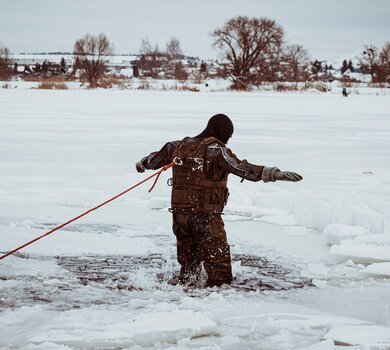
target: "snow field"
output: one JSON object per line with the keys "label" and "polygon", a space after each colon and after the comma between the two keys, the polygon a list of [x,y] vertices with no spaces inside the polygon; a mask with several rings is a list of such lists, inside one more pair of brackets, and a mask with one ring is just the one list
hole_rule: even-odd
{"label": "snow field", "polygon": [[[167,141],[199,133],[212,114],[227,113],[235,124],[235,132],[229,145],[238,156],[253,162],[301,173],[305,180],[299,183],[240,183],[239,179],[229,178],[230,200],[224,220],[234,256],[265,257],[281,266],[299,271],[302,278],[311,278],[316,287],[272,292],[241,292],[233,290],[204,290],[184,291],[160,281],[158,275],[170,276],[176,269],[174,240],[168,211],[170,188],[165,185],[170,174],[163,174],[155,190],[149,195],[148,184],[22,251],[24,255],[8,258],[0,262],[0,349],[80,349],[84,348],[165,349],[236,349],[243,346],[247,349],[342,349],[341,343],[351,344],[350,348],[390,348],[389,327],[389,306],[390,169],[390,101],[387,96],[351,95],[347,100],[338,95],[253,93],[199,93],[80,90],[54,91],[11,89],[0,91],[0,251],[5,252],[84,211],[143,179],[145,174],[135,174],[134,163],[150,152],[158,149]],[[101,270],[101,274],[124,276],[133,290],[119,289],[120,282],[108,279],[84,284],[71,265],[72,258],[89,268],[101,260],[118,260],[130,256],[141,263],[138,268],[117,273]],[[235,277],[253,275],[261,280],[266,278],[235,260],[233,266]],[[143,265],[141,259],[160,254],[166,263],[161,267]]]}

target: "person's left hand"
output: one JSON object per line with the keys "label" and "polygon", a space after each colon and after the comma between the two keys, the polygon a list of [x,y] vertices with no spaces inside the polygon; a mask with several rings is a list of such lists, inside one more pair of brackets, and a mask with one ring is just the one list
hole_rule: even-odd
{"label": "person's left hand", "polygon": [[302,180],[303,178],[302,176],[296,173],[288,171],[279,171],[274,173],[274,179],[277,181],[286,181],[297,182]]}

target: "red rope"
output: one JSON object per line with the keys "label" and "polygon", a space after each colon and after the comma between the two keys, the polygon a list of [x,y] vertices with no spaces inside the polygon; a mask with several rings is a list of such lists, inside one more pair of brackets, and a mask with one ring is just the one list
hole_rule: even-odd
{"label": "red rope", "polygon": [[79,219],[97,209],[111,202],[125,194],[154,177],[156,178],[152,186],[149,191],[150,193],[155,186],[162,172],[163,172],[174,166],[177,163],[174,160],[173,162],[161,168],[160,170],[143,180],[129,188],[115,196],[98,205],[95,207],[88,210],[74,218],[60,225],[40,236],[24,244],[5,254],[0,256],[0,260],[1,260],[14,253],[26,247],[52,233],[73,222]]}

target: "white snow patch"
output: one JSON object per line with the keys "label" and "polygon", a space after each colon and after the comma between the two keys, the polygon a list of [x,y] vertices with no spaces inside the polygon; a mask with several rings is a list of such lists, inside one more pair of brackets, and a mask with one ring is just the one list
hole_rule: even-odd
{"label": "white snow patch", "polygon": [[311,345],[307,347],[302,348],[299,350],[334,350],[335,348],[335,346],[333,340],[328,339],[315,344]]}
{"label": "white snow patch", "polygon": [[373,275],[383,276],[390,277],[390,262],[386,262],[382,263],[374,263],[368,266],[364,269],[360,271],[361,273]]}
{"label": "white snow patch", "polygon": [[310,272],[316,275],[328,275],[329,270],[327,269],[329,268],[325,267],[326,266],[320,263],[310,263],[307,268]]}
{"label": "white snow patch", "polygon": [[65,189],[58,192],[54,198],[54,202],[58,205],[69,207],[75,207],[86,208],[94,206],[103,202],[109,198],[105,195],[103,191],[91,190],[69,189]]}
{"label": "white snow patch", "polygon": [[[332,329],[347,325],[362,325],[362,329],[367,326],[362,324],[363,322],[358,320],[326,315],[315,315],[275,312],[273,313],[266,313],[254,315],[244,315],[236,317],[232,317],[221,320],[221,324],[228,324],[232,334],[239,332],[242,336],[254,338],[256,342],[256,348],[267,349],[299,349],[312,346],[319,346],[319,342],[324,339],[324,335],[328,333]],[[321,346],[330,346],[329,341]],[[364,344],[364,338],[361,343]],[[329,337],[324,340],[333,338]],[[288,305],[285,309],[288,310]]]}
{"label": "white snow patch", "polygon": [[329,244],[340,244],[342,240],[354,238],[361,235],[369,234],[370,232],[366,228],[358,226],[353,226],[341,224],[333,224],[326,226],[323,232]]}
{"label": "white snow patch", "polygon": [[[127,255],[142,256],[158,252],[158,247],[152,239],[145,237],[118,237],[107,233],[101,234],[86,232],[62,231],[60,230],[48,236],[21,250],[21,252],[46,255],[51,256],[59,255],[64,256],[69,256],[90,254],[97,255]],[[0,226],[0,246],[3,251],[9,251],[26,242],[39,236],[39,233],[33,234],[30,229],[20,229],[19,231],[23,230],[25,234],[21,235],[15,236],[13,231],[9,230],[2,231]]]}
{"label": "white snow patch", "polygon": [[319,279],[313,279],[312,282],[315,286],[320,288],[324,288],[328,285],[327,281]]}
{"label": "white snow patch", "polygon": [[277,209],[260,207],[249,205],[239,204],[241,205],[233,204],[229,203],[225,209],[225,213],[229,215],[237,215],[247,217],[256,218],[260,217],[277,215],[281,216],[289,214],[288,211],[281,209]]}
{"label": "white snow patch", "polygon": [[35,335],[36,329],[47,322],[49,322],[55,317],[56,313],[52,311],[48,311],[43,307],[39,305],[36,305],[31,307],[23,306],[15,310],[11,309],[6,310],[0,313],[0,346],[10,347],[14,345],[21,345],[25,346],[28,342],[27,339]]}
{"label": "white snow patch", "polygon": [[105,347],[114,346],[119,347],[139,345],[150,346],[163,342],[174,343],[181,339],[201,336],[209,334],[215,330],[216,324],[203,313],[190,310],[175,310],[168,312],[151,312],[135,315],[128,311],[83,309],[63,312],[56,318],[43,326],[39,334],[32,337],[30,341],[36,343],[49,341],[70,346],[87,347]]}
{"label": "white snow patch", "polygon": [[23,349],[28,350],[71,350],[75,348],[73,348],[65,345],[61,345],[50,342],[42,342],[44,343],[36,344],[30,344],[26,346],[23,347]]}
{"label": "white snow patch", "polygon": [[324,337],[326,339],[332,339],[332,340],[354,345],[364,344],[373,347],[388,347],[390,343],[390,328],[381,326],[373,325],[344,325],[335,327],[327,333]]}
{"label": "white snow patch", "polygon": [[66,272],[54,261],[43,261],[31,259],[26,259],[13,256],[9,256],[0,262],[0,276],[5,278],[13,276],[35,276],[44,277],[57,276],[57,277],[61,276]]}
{"label": "white snow patch", "polygon": [[275,224],[283,226],[291,226],[298,225],[298,223],[296,219],[293,215],[285,215],[281,216],[279,215],[276,215],[272,216],[264,216],[257,219],[256,220]]}
{"label": "white snow patch", "polygon": [[305,236],[310,234],[310,233],[305,227],[299,226],[286,226],[285,225],[284,230],[287,235],[296,236]]}
{"label": "white snow patch", "polygon": [[363,263],[384,262],[390,261],[390,234],[372,234],[374,235],[360,236],[357,237],[353,240],[343,240],[340,245],[331,247],[330,253],[337,259],[341,259],[343,261],[351,259],[355,262]]}
{"label": "white snow patch", "polygon": [[167,197],[154,197],[150,199],[148,203],[148,208],[158,210],[158,209],[162,209],[170,207],[170,199]]}

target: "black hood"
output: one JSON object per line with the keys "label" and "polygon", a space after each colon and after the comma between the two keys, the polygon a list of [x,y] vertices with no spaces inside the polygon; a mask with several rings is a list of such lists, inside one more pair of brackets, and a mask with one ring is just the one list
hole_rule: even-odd
{"label": "black hood", "polygon": [[220,141],[226,144],[232,135],[234,131],[233,124],[229,117],[223,114],[216,114],[210,118],[206,127],[204,131],[194,138],[204,138],[212,136],[217,138]]}

